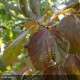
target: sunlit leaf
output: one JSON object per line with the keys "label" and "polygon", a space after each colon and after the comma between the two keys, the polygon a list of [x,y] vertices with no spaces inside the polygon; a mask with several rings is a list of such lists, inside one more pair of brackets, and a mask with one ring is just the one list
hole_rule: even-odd
{"label": "sunlit leaf", "polygon": [[23,26],[27,29],[28,29],[33,26],[33,30],[32,28],[31,31],[33,34],[39,27],[39,26],[38,22],[34,20],[35,21],[29,21],[25,22],[22,26]]}
{"label": "sunlit leaf", "polygon": [[3,73],[0,69],[0,74],[2,74]]}
{"label": "sunlit leaf", "polygon": [[75,14],[68,16],[62,19],[58,27],[64,34],[66,37],[66,39],[68,39],[70,43],[70,53],[74,53],[78,52],[79,54],[80,50],[80,15],[78,14]]}
{"label": "sunlit leaf", "polygon": [[22,62],[17,62],[13,67],[16,71],[20,69],[19,68],[23,65]]}
{"label": "sunlit leaf", "polygon": [[9,36],[11,39],[13,36],[13,34],[11,30]]}
{"label": "sunlit leaf", "polygon": [[6,70],[11,70],[11,66],[6,66]]}
{"label": "sunlit leaf", "polygon": [[52,5],[53,5],[54,2],[52,0],[48,0],[48,3]]}
{"label": "sunlit leaf", "polygon": [[12,65],[14,60],[18,58],[17,57],[20,53],[21,49],[23,48],[23,44],[25,41],[26,35],[28,31],[26,31],[23,33],[13,42],[6,48],[2,56],[3,62],[4,60],[5,65]]}
{"label": "sunlit leaf", "polygon": [[38,31],[34,33],[30,39],[29,48],[29,54],[34,67],[37,69],[41,70],[45,70],[49,65],[51,57],[53,59],[54,56],[57,65],[63,63],[66,58],[68,54],[69,48],[69,43],[65,38],[63,34],[59,31],[53,28],[50,28],[50,30],[48,30],[42,27],[41,27],[37,30]]}
{"label": "sunlit leaf", "polygon": [[54,17],[53,20],[58,21],[59,21],[59,16],[62,14],[70,13],[69,14],[72,12],[73,13],[79,13],[76,9],[72,8],[68,8],[70,9],[63,10],[59,12],[56,12]]}
{"label": "sunlit leaf", "polygon": [[45,25],[46,25],[48,20],[53,13],[52,9],[49,7],[50,8],[46,9],[43,20],[42,19],[42,24]]}
{"label": "sunlit leaf", "polygon": [[51,42],[51,38],[50,34],[47,29],[46,29],[42,27],[41,27],[36,31],[38,32],[36,32],[31,36],[29,46],[29,55],[33,65],[36,69],[40,70],[44,70],[48,67],[50,60],[50,52],[51,48],[50,50]]}
{"label": "sunlit leaf", "polygon": [[0,44],[1,46],[3,42],[0,38]]}

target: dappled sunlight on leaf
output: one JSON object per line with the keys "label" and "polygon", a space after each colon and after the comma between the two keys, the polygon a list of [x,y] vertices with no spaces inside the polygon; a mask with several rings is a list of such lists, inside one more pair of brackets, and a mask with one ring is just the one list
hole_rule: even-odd
{"label": "dappled sunlight on leaf", "polygon": [[29,30],[33,33],[37,31],[36,30],[40,27],[39,26],[38,22],[34,20],[35,21],[29,21],[25,22],[22,26],[26,28],[26,29],[30,29],[28,28],[33,27],[33,29]]}
{"label": "dappled sunlight on leaf", "polygon": [[0,44],[1,46],[3,42],[0,38]]}
{"label": "dappled sunlight on leaf", "polygon": [[42,24],[45,25],[46,25],[48,20],[53,13],[52,9],[49,7],[50,8],[46,9],[45,13],[43,17],[44,17],[42,21]]}
{"label": "dappled sunlight on leaf", "polygon": [[68,80],[68,78],[65,70],[63,66],[49,66],[44,72],[43,79],[46,80]]}
{"label": "dappled sunlight on leaf", "polygon": [[6,48],[2,56],[2,59],[6,66],[7,65],[12,65],[15,59],[17,59],[17,57],[20,53],[22,48],[23,48],[23,43],[25,42],[26,36],[26,35],[28,31],[26,31],[21,35],[13,42]]}
{"label": "dappled sunlight on leaf", "polygon": [[11,70],[11,66],[6,66],[6,70]]}

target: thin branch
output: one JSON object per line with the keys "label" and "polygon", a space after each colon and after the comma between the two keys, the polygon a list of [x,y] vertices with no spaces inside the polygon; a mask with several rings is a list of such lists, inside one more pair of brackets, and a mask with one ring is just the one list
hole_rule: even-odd
{"label": "thin branch", "polygon": [[40,18],[41,15],[40,10],[40,0],[29,0],[29,3],[30,7],[37,18]]}
{"label": "thin branch", "polygon": [[29,17],[35,19],[36,18],[33,12],[32,11],[29,6],[29,2],[28,2],[25,0],[19,0],[20,7],[19,7],[22,12],[24,15],[24,16]]}

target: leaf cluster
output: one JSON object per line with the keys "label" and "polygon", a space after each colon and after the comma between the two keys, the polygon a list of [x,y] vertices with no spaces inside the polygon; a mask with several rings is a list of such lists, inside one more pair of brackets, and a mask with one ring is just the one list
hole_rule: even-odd
{"label": "leaf cluster", "polygon": [[[45,75],[75,75],[77,79],[80,79],[78,75],[80,75],[80,42],[80,16],[79,9],[77,9],[74,7],[75,5],[71,7],[70,6],[66,9],[60,10],[62,11],[55,12],[51,9],[53,8],[48,8],[45,12],[45,14],[39,20],[29,21],[25,22],[22,26],[26,28],[28,30],[25,32],[12,43],[11,44],[4,52],[6,54],[3,54],[3,60],[5,63],[6,64],[12,64],[12,63],[17,55],[17,53],[18,53],[20,49],[19,47],[22,47],[22,45],[25,41],[24,40],[28,32],[31,32],[31,35],[29,39],[29,45],[28,43],[27,48],[29,53],[30,59],[32,63],[35,68],[36,69],[40,71]],[[64,15],[64,18],[61,20],[59,19],[59,15],[62,14]],[[65,78],[67,80],[68,80],[68,77],[63,76],[61,79],[63,80]],[[50,78],[46,78],[44,75],[44,80],[50,80]],[[79,2],[76,6],[79,6],[80,4]],[[12,57],[12,55],[16,55],[15,57]],[[55,80],[54,79],[52,76],[51,79]],[[57,79],[57,77],[54,78]],[[75,2],[74,4],[76,4]],[[14,50],[15,48],[15,52]],[[58,78],[60,78],[59,76]]]}

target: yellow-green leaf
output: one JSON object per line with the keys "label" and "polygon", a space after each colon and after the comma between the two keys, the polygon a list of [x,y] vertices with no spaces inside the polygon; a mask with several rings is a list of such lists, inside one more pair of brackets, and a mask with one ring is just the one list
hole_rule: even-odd
{"label": "yellow-green leaf", "polygon": [[26,34],[29,32],[27,31],[26,31],[23,33],[13,42],[6,48],[2,56],[2,59],[6,66],[7,65],[12,65],[15,59],[17,59],[17,57],[20,53],[23,46],[24,41],[25,43]]}
{"label": "yellow-green leaf", "polygon": [[6,66],[6,70],[11,70],[11,66]]}
{"label": "yellow-green leaf", "polygon": [[53,13],[52,9],[49,7],[50,8],[46,9],[43,20],[42,19],[42,24],[45,25],[47,21]]}
{"label": "yellow-green leaf", "polygon": [[0,46],[3,42],[0,38]]}
{"label": "yellow-green leaf", "polygon": [[29,27],[34,27],[30,30],[33,34],[39,27],[39,26],[38,22],[34,20],[35,21],[29,21],[25,22],[22,26],[26,28],[27,29],[31,28]]}

